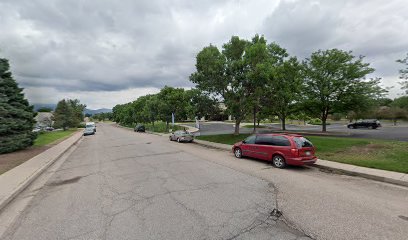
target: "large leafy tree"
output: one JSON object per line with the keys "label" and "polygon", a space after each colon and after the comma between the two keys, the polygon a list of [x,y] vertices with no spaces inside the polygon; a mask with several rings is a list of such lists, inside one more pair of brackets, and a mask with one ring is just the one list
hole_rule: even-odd
{"label": "large leafy tree", "polygon": [[74,124],[74,117],[75,119],[74,111],[70,103],[65,98],[57,103],[56,109],[55,109],[53,118],[54,120],[54,126],[57,128],[63,128],[64,131],[73,126]]}
{"label": "large leafy tree", "polygon": [[314,53],[303,63],[304,69],[304,89],[303,94],[305,97],[305,106],[310,113],[320,118],[322,122],[322,131],[326,131],[326,123],[328,115],[335,112],[339,113],[347,111],[352,104],[357,102],[363,98],[368,98],[376,96],[381,97],[382,90],[379,86],[379,79],[365,80],[366,75],[373,72],[375,70],[369,67],[369,64],[363,62],[363,57],[355,57],[349,52],[336,49],[332,49],[324,51],[320,50]]}
{"label": "large leafy tree", "polygon": [[248,109],[252,108],[252,104],[251,99],[253,91],[253,86],[248,78],[248,73],[249,69],[245,57],[245,53],[247,48],[251,43],[238,37],[233,36],[229,42],[223,45],[222,53],[216,46],[211,45],[204,48],[197,54],[196,61],[196,72],[190,76],[190,80],[197,85],[198,89],[217,95],[222,97],[224,102],[227,107],[228,111],[235,119],[235,134],[239,134],[239,127],[241,122],[248,112]]}
{"label": "large leafy tree", "polygon": [[250,44],[248,44],[245,50],[244,61],[245,59],[245,66],[247,69],[246,74],[247,82],[245,86],[247,92],[248,102],[251,106],[252,110],[253,122],[253,131],[256,132],[256,127],[257,117],[260,117],[258,113],[260,112],[261,108],[261,104],[264,91],[268,78],[270,71],[271,64],[270,63],[270,56],[268,51],[268,47],[265,39],[263,36],[255,35]]}
{"label": "large leafy tree", "polygon": [[145,104],[142,111],[144,116],[146,116],[146,118],[147,122],[151,122],[154,129],[154,124],[157,120],[159,117],[160,111],[159,113],[160,107],[160,101],[157,95],[147,95],[149,96],[145,103]]}
{"label": "large leafy tree", "polygon": [[176,120],[186,119],[187,114],[186,109],[188,104],[188,100],[186,98],[185,92],[183,88],[176,88],[165,86],[157,95],[159,99],[159,106],[158,104],[159,112],[159,119],[166,123],[167,130],[169,128],[169,124],[172,118],[172,114],[174,114]]}
{"label": "large leafy tree", "polygon": [[186,98],[187,98],[189,102],[187,111],[190,119],[195,119],[196,116],[199,119],[203,117],[210,119],[220,114],[221,110],[218,103],[217,99],[211,96],[209,93],[198,90],[200,89],[196,89],[192,88],[194,89],[188,90],[186,92]]}
{"label": "large leafy tree", "polygon": [[398,107],[404,109],[408,111],[408,96],[404,96],[394,99],[392,103],[389,104],[392,106]]}
{"label": "large leafy tree", "polygon": [[266,110],[276,115],[280,119],[282,130],[286,130],[286,118],[298,110],[297,106],[299,101],[302,82],[301,71],[302,67],[296,57],[290,57],[286,50],[275,43],[271,43],[268,47],[270,67],[271,66],[269,79],[264,89],[265,98],[264,102]]}
{"label": "large leafy tree", "polygon": [[68,99],[67,102],[70,106],[71,107],[73,116],[72,117],[72,127],[76,127],[82,122],[84,118],[84,114],[83,113],[86,107],[86,105],[85,104],[81,104],[79,100],[77,99]]}
{"label": "large leafy tree", "polygon": [[56,128],[63,128],[64,131],[68,129],[69,128],[76,128],[83,119],[83,110],[85,109],[86,105],[79,103],[81,102],[77,99],[64,99],[59,101],[54,112],[54,114],[53,118],[55,122],[54,125]]}
{"label": "large leafy tree", "polygon": [[399,70],[400,75],[400,79],[404,80],[403,81],[399,83],[402,85],[402,89],[405,90],[405,93],[408,94],[408,53],[406,57],[406,58],[398,60],[396,61],[398,62],[405,65],[405,68]]}
{"label": "large leafy tree", "polygon": [[32,145],[36,135],[32,132],[33,126],[35,122],[33,118],[34,115],[33,108],[25,98],[21,88],[19,88],[17,82],[13,79],[8,60],[6,59],[0,58],[0,153],[6,153],[25,148]]}

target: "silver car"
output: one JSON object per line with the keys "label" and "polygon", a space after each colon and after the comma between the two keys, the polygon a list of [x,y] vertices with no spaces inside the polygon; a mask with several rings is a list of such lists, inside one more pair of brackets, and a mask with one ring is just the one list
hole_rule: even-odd
{"label": "silver car", "polygon": [[192,142],[194,139],[193,135],[187,131],[181,130],[179,130],[174,132],[169,136],[169,140],[171,141],[184,142]]}
{"label": "silver car", "polygon": [[89,135],[94,135],[95,133],[94,128],[92,127],[86,127],[83,132],[83,134],[84,136]]}

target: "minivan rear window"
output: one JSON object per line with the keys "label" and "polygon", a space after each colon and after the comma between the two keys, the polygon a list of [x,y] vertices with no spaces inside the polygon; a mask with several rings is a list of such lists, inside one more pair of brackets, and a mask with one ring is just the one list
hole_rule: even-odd
{"label": "minivan rear window", "polygon": [[303,137],[294,137],[293,139],[296,144],[296,145],[298,148],[307,147],[313,147],[313,144],[307,139]]}

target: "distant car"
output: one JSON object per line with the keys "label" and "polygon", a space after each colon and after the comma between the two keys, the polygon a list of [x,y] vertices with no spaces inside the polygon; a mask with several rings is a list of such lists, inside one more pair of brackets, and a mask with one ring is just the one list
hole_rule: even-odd
{"label": "distant car", "polygon": [[145,132],[145,126],[140,124],[138,124],[134,129],[135,132]]}
{"label": "distant car", "polygon": [[93,122],[88,122],[85,124],[85,128],[92,128],[95,133],[96,131],[96,124]]}
{"label": "distant car", "polygon": [[194,137],[190,132],[183,130],[179,130],[174,132],[169,136],[169,140],[172,141],[176,141],[180,143],[181,142],[193,142],[194,138]]}
{"label": "distant car", "polygon": [[255,158],[263,160],[271,161],[274,166],[278,168],[283,168],[287,165],[301,165],[312,164],[316,162],[317,158],[315,155],[315,148],[311,142],[303,136],[294,134],[256,134],[248,137],[244,140],[235,144],[232,148],[235,157],[240,158],[244,156]]}
{"label": "distant car", "polygon": [[92,127],[86,127],[83,132],[83,134],[84,136],[89,135],[94,135],[95,133],[94,128]]}
{"label": "distant car", "polygon": [[32,131],[32,132],[36,132],[37,133],[42,131],[43,129],[40,127],[35,127]]}
{"label": "distant car", "polygon": [[55,129],[52,127],[46,127],[45,130],[48,131],[53,131]]}
{"label": "distant car", "polygon": [[374,119],[372,120],[360,120],[353,123],[348,124],[347,127],[351,129],[361,128],[378,129],[376,128],[381,127],[381,123],[378,120]]}

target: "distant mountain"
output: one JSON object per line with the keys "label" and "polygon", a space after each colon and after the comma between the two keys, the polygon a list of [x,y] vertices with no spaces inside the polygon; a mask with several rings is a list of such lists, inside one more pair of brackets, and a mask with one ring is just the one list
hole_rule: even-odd
{"label": "distant mountain", "polygon": [[33,104],[34,108],[34,111],[38,111],[36,110],[43,108],[48,108],[53,110],[51,111],[54,111],[56,107],[56,104]]}
{"label": "distant mountain", "polygon": [[[103,108],[99,109],[89,109],[85,108],[84,113],[85,114],[89,114],[93,115],[99,113],[113,112],[112,111],[112,109]],[[54,111],[56,107],[56,104],[33,104],[34,108],[34,111],[36,111],[41,108],[49,108],[53,110],[51,111]]]}
{"label": "distant mountain", "polygon": [[112,112],[112,109],[103,108],[94,110],[92,109],[87,109],[87,107],[84,111],[84,114],[88,114],[95,115],[93,114],[103,113]]}

